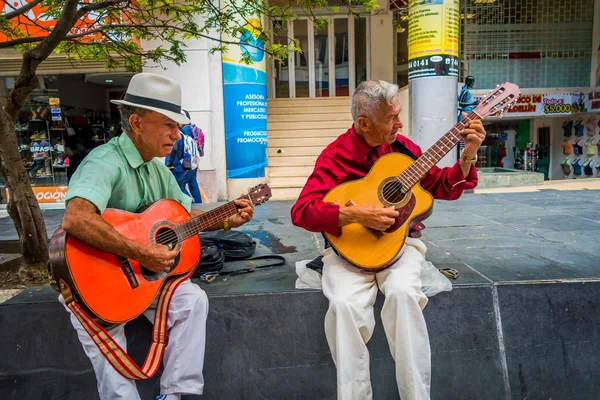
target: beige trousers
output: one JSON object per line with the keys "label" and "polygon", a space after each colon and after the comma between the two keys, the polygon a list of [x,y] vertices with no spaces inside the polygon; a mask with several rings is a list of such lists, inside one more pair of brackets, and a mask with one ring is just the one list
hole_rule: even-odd
{"label": "beige trousers", "polygon": [[375,326],[373,306],[379,289],[384,293],[385,299],[381,314],[383,325],[396,367],[396,378],[401,400],[429,400],[431,368],[429,339],[426,324],[422,311],[428,300],[421,290],[421,265],[424,261],[425,246],[420,240],[408,239],[401,257],[393,266],[376,273],[367,273],[355,267],[329,249],[324,250],[322,284],[324,293],[329,301],[329,308],[325,318],[325,331],[327,339],[337,371],[337,386],[338,400],[372,400],[369,365],[369,354],[366,344],[371,337]]}

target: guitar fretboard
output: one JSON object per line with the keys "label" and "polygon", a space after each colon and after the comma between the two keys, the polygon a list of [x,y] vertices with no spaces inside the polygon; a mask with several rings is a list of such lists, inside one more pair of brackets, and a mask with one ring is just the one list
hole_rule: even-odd
{"label": "guitar fretboard", "polygon": [[424,153],[409,167],[396,178],[402,185],[402,193],[406,193],[424,177],[431,169],[435,165],[458,144],[463,137],[460,133],[466,126],[467,122],[481,118],[477,113],[472,112],[452,128]]}
{"label": "guitar fretboard", "polygon": [[217,208],[204,213],[178,226],[173,229],[177,234],[178,241],[181,242],[203,231],[205,231],[212,226],[223,221],[236,213],[238,208],[233,201],[231,201]]}

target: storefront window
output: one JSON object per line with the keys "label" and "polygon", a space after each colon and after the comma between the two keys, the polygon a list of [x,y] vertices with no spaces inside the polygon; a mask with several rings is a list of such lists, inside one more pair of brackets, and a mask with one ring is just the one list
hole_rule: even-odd
{"label": "storefront window", "polygon": [[[33,91],[20,111],[15,126],[17,142],[22,161],[27,169],[32,186],[39,202],[46,203],[62,202],[66,193],[66,187],[70,178],[83,158],[94,148],[120,133],[120,123],[118,115],[112,115],[108,105],[108,98],[120,96],[125,88],[111,89],[106,85],[92,83],[80,75],[57,75],[40,77],[38,88]],[[7,97],[14,84],[15,78],[0,78],[0,100],[4,105]],[[6,202],[6,194],[2,193],[3,202]],[[4,182],[0,181],[0,187],[5,187]]]}
{"label": "storefront window", "polygon": [[461,1],[461,59],[463,63],[461,67],[461,82],[468,75],[475,76],[478,89],[489,89],[506,80],[525,88],[587,87],[590,83],[594,12],[594,0],[567,1],[561,0],[498,0],[493,2],[471,1]]}
{"label": "storefront window", "polygon": [[401,88],[408,85],[408,19],[407,8],[403,7],[394,13],[394,58],[395,62],[394,66],[395,76],[395,83]]}

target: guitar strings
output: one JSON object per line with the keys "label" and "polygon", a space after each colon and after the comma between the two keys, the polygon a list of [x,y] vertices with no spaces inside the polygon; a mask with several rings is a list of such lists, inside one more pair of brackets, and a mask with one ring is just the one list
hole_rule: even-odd
{"label": "guitar strings", "polygon": [[[405,170],[401,174],[394,178],[393,182],[387,185],[382,194],[384,198],[390,197],[394,194],[403,189],[406,189],[405,194],[418,182],[419,171],[421,174],[426,171],[419,170],[422,168],[419,163],[427,165],[428,162],[431,163],[431,159],[434,158],[430,152],[435,152],[438,157],[440,156],[435,147],[431,147],[427,151]],[[461,129],[465,129],[465,124],[478,116],[473,112],[449,130],[440,140],[448,140],[453,148],[462,138],[456,131],[460,132],[457,128],[459,125]],[[452,145],[453,139],[457,142]],[[450,133],[451,137],[447,137]],[[451,147],[447,143],[446,146]],[[433,163],[429,168],[433,167]],[[417,169],[418,171],[414,171],[413,169]]]}
{"label": "guitar strings", "polygon": [[[161,233],[155,237],[155,244],[161,244],[158,242],[172,243],[179,244],[195,234],[199,224],[200,224],[197,219],[201,216],[197,216],[181,224]],[[208,226],[212,226],[222,219],[221,213],[226,213],[228,208],[234,208],[233,212],[237,210],[236,204],[232,201],[216,209],[208,211],[206,214],[217,214],[215,215],[206,215],[203,217],[208,219],[205,222]],[[125,266],[129,263],[129,259],[126,258],[120,262],[121,266]],[[150,244],[150,241],[140,242],[141,244]],[[246,197],[252,202],[249,193],[244,197]],[[253,203],[254,204],[260,204],[258,203]]]}

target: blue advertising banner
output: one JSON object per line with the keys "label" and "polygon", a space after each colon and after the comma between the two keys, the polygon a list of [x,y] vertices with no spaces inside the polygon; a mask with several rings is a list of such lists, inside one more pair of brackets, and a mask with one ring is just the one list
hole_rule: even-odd
{"label": "blue advertising banner", "polygon": [[[261,178],[265,176],[265,168],[267,164],[267,98],[266,75],[264,53],[262,49],[263,43],[254,36],[254,27],[261,26],[258,19],[253,18],[248,20],[245,31],[236,40],[241,44],[234,46],[230,46],[227,53],[222,56],[223,66],[224,104],[227,174],[227,178]],[[254,64],[247,65],[239,61],[242,55],[249,55]]]}

